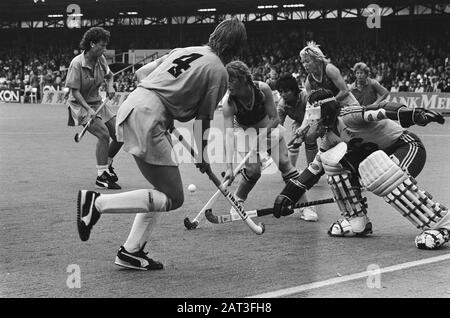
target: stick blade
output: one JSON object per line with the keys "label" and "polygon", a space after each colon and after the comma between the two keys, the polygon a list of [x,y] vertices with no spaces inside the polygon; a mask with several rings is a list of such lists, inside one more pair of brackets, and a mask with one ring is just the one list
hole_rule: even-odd
{"label": "stick blade", "polygon": [[198,222],[198,221],[193,222],[188,219],[190,218],[186,217],[184,220],[184,224],[187,229],[190,230],[196,229],[199,223]]}
{"label": "stick blade", "polygon": [[77,142],[78,144],[79,140],[79,135],[77,132],[74,137],[75,142]]}
{"label": "stick blade", "polygon": [[212,223],[217,224],[219,223],[219,221],[218,217],[213,214],[211,209],[207,209],[205,212],[205,216],[208,221]]}

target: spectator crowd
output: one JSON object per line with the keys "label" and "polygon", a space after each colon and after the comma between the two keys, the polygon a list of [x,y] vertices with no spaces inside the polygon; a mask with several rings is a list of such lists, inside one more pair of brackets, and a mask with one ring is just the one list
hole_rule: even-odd
{"label": "spectator crowd", "polygon": [[[392,92],[450,92],[450,44],[448,40],[449,32],[445,31],[438,35],[426,36],[415,35],[408,37],[401,35],[394,35],[377,43],[372,40],[344,40],[338,41],[330,36],[314,39],[324,52],[339,69],[348,84],[354,82],[353,65],[357,62],[364,62],[370,67],[371,76]],[[32,89],[36,89],[38,96],[45,90],[61,90],[64,86],[66,73],[71,60],[80,51],[72,46],[48,46],[31,50],[26,49],[0,48],[0,89],[18,89],[27,101]],[[250,67],[255,80],[260,80],[273,84],[280,75],[291,74],[297,79],[299,86],[303,86],[307,74],[300,63],[299,52],[306,42],[298,30],[293,29],[287,32],[281,32],[269,35],[248,36],[248,47],[243,59]],[[114,85],[117,92],[131,92],[137,85],[131,70],[116,75]],[[156,47],[150,41],[146,46],[151,49]],[[198,43],[183,43],[183,46],[200,44]],[[186,40],[199,41],[196,36]],[[171,47],[177,47],[179,43],[171,43]]]}

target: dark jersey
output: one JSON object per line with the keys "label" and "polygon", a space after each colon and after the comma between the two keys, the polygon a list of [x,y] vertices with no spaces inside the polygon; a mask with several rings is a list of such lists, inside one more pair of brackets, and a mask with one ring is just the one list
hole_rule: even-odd
{"label": "dark jersey", "polygon": [[238,124],[245,126],[251,126],[259,122],[267,116],[267,112],[264,103],[264,95],[259,88],[259,83],[254,81],[252,88],[254,95],[254,100],[253,104],[249,107],[242,104],[239,99],[229,95],[229,101],[233,102],[235,109],[235,118]]}
{"label": "dark jersey", "polygon": [[326,72],[326,68],[327,64],[326,62],[323,66],[322,71],[322,78],[320,82],[315,79],[312,75],[313,74],[308,74],[307,78],[309,82],[312,91],[317,90],[321,88],[331,90],[335,97],[339,92],[339,90],[333,82],[327,75]]}

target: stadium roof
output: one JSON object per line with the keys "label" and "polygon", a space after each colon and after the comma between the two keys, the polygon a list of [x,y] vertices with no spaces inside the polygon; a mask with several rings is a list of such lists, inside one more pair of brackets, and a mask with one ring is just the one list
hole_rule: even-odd
{"label": "stadium roof", "polygon": [[449,0],[399,0],[395,1],[381,0],[0,0],[0,22],[13,21],[39,20],[48,19],[48,15],[65,15],[69,5],[74,4],[79,5],[84,18],[112,18],[128,12],[136,12],[138,16],[155,17],[167,17],[176,16],[199,15],[198,9],[216,8],[216,14],[228,14],[246,13],[258,11],[257,6],[264,5],[278,5],[280,9],[283,5],[303,3],[306,9],[314,10],[319,9],[358,8],[366,7],[370,4],[375,3],[381,6],[393,6],[393,2],[397,6],[404,6],[416,4],[447,4]]}

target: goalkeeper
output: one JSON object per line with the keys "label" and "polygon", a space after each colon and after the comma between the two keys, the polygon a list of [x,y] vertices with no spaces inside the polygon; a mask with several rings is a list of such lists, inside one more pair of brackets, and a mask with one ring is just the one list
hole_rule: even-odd
{"label": "goalkeeper", "polygon": [[330,90],[322,89],[311,93],[308,100],[312,107],[307,109],[310,128],[308,132],[310,137],[322,137],[318,156],[298,178],[289,181],[274,203],[274,216],[278,218],[292,213],[291,206],[325,174],[341,213],[342,218],[332,224],[327,232],[331,236],[364,236],[372,233],[372,224],[367,215],[367,201],[362,195],[362,186],[384,199],[422,232],[415,240],[416,246],[421,249],[437,249],[449,240],[450,216],[446,207],[434,201],[431,195],[419,188],[415,179],[423,169],[426,158],[426,150],[419,137],[405,129],[415,124],[424,126],[431,122],[444,123],[443,115],[421,108],[408,108],[400,103],[384,102],[377,105],[345,107],[341,108]]}

